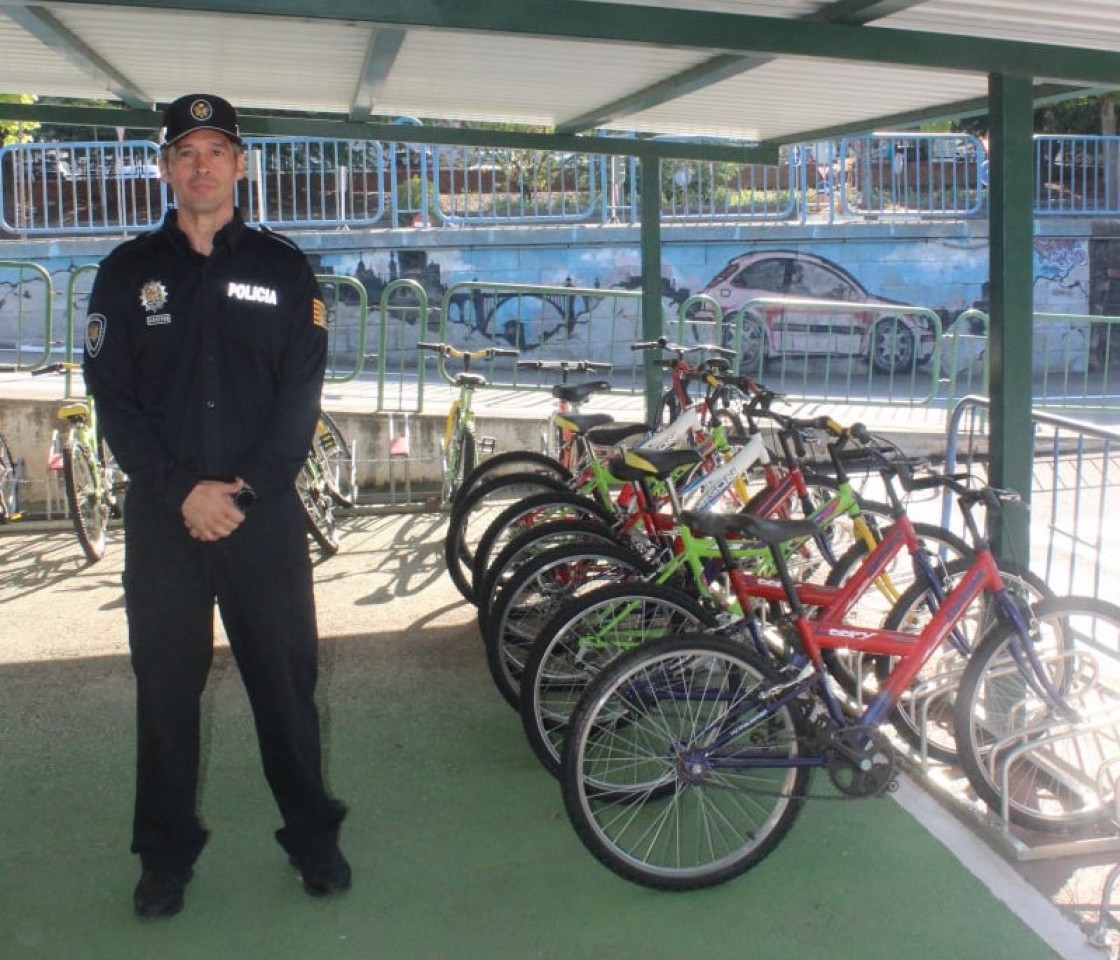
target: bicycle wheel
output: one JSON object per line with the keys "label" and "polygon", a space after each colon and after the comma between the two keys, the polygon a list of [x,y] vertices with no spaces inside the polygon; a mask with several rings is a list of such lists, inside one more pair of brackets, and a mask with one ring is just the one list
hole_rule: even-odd
{"label": "bicycle wheel", "polygon": [[542,524],[563,519],[597,521],[608,527],[613,523],[614,517],[596,501],[575,492],[549,492],[531,496],[512,504],[494,518],[475,545],[471,577],[474,599],[477,606],[479,592],[477,588],[486,582],[491,560],[511,540],[522,532]]}
{"label": "bicycle wheel", "polygon": [[1093,597],[1060,597],[1039,603],[1029,624],[1029,636],[1025,641],[1010,623],[993,629],[972,655],[959,685],[955,713],[958,752],[962,766],[975,793],[996,812],[1006,801],[1009,821],[1031,830],[1056,832],[1094,822],[1114,807],[1115,780],[1102,775],[1120,740],[1120,607]]}
{"label": "bicycle wheel", "polygon": [[295,485],[307,518],[309,532],[324,554],[330,556],[338,553],[339,543],[333,509],[333,501],[321,470],[316,462],[310,457],[304,462],[296,479]]}
{"label": "bicycle wheel", "polygon": [[344,507],[353,507],[353,499],[349,492],[353,489],[350,483],[352,460],[352,455],[345,437],[332,417],[325,411],[321,411],[312,446],[313,451],[319,459],[327,489],[335,504]]}
{"label": "bicycle wheel", "polygon": [[[953,709],[961,676],[971,655],[981,640],[997,623],[995,604],[989,594],[982,594],[960,614],[952,635],[933,652],[892,712],[891,721],[900,735],[918,751],[924,749],[929,757],[945,763],[956,763],[957,755],[953,721]],[[887,629],[918,633],[929,623],[937,607],[927,583],[913,582],[890,611],[883,625]],[[1027,569],[997,560],[1000,572],[1019,609],[1028,617],[1030,608],[1054,595],[1042,580]],[[971,560],[962,559],[946,564],[941,573],[941,589],[946,594],[971,568]],[[876,657],[873,661],[877,685],[884,683],[894,664],[894,658]]]}
{"label": "bicycle wheel", "polygon": [[559,773],[560,755],[572,713],[591,680],[622,652],[665,636],[693,633],[716,626],[716,617],[692,597],[678,590],[653,583],[635,582],[602,586],[560,607],[534,641],[521,676],[520,699],[521,718],[529,743],[540,761],[554,775]]}
{"label": "bicycle wheel", "polygon": [[0,435],[0,522],[5,522],[16,518],[19,512],[18,493],[18,480],[15,463],[9,448],[4,438]]}
{"label": "bicycle wheel", "polygon": [[63,468],[65,491],[77,537],[88,561],[93,564],[103,557],[106,545],[109,516],[109,508],[99,473],[99,468],[93,453],[86,444],[72,432],[63,446]]}
{"label": "bicycle wheel", "polygon": [[600,520],[561,519],[530,527],[508,542],[491,563],[484,581],[473,581],[479,627],[484,629],[496,593],[521,567],[547,549],[571,543],[608,543],[620,547],[628,546],[625,540]]}
{"label": "bicycle wheel", "polygon": [[442,499],[444,503],[453,503],[465,477],[477,467],[477,451],[473,421],[450,432],[447,451],[445,455]]}
{"label": "bicycle wheel", "polygon": [[563,603],[608,581],[620,581],[650,574],[652,566],[631,550],[606,544],[573,544],[545,551],[521,569],[498,594],[483,632],[488,668],[499,691],[510,705],[517,709],[519,703],[521,674],[532,644],[545,625]]}
{"label": "bicycle wheel", "polygon": [[545,491],[570,492],[565,483],[547,475],[518,473],[495,477],[478,486],[453,508],[450,515],[444,547],[445,558],[450,576],[464,598],[473,602],[472,565],[478,540],[496,516],[513,503],[530,495]]}
{"label": "bicycle wheel", "polygon": [[453,508],[464,499],[467,494],[485,482],[494,478],[510,474],[542,473],[565,483],[571,479],[571,474],[558,460],[545,454],[529,450],[514,450],[500,453],[481,461],[463,480],[452,501]]}
{"label": "bicycle wheel", "polygon": [[794,707],[768,707],[763,698],[776,676],[741,645],[710,638],[680,637],[644,645],[619,657],[590,684],[573,715],[562,758],[561,779],[565,808],[580,840],[600,862],[627,880],[656,889],[680,891],[712,886],[738,876],[768,855],[791,828],[803,805],[811,771],[795,764],[802,758],[806,724]]}

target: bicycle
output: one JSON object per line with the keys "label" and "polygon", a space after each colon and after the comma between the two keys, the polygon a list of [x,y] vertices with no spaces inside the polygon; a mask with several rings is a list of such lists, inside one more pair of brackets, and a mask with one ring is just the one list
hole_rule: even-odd
{"label": "bicycle", "polygon": [[0,434],[0,524],[17,521],[21,518],[19,499],[19,489],[20,483],[19,468],[12,455],[9,447],[3,436]]}
{"label": "bicycle", "polygon": [[305,512],[309,533],[325,556],[333,556],[341,547],[334,510],[336,504],[344,497],[339,481],[340,451],[348,451],[340,433],[333,433],[338,429],[321,410],[308,455],[295,479],[295,488]]}
{"label": "bicycle", "polygon": [[[737,541],[733,551],[720,551],[720,565],[709,561],[687,596],[667,596],[654,589],[669,568],[664,564],[654,579],[602,586],[562,605],[534,638],[521,674],[519,701],[523,726],[532,749],[548,770],[558,773],[561,748],[570,716],[582,692],[606,663],[622,652],[673,629],[713,627],[719,617],[725,623],[752,616],[760,603],[780,600],[782,596],[769,564],[762,565],[759,547]],[[903,512],[884,544],[872,537],[874,565],[866,565],[867,550],[864,539],[858,539],[861,567],[853,572],[849,566],[833,567],[824,585],[799,580],[798,589],[804,604],[821,607],[825,615],[841,603],[846,621],[867,595],[882,591],[895,598],[904,572],[892,565],[895,557],[912,558],[917,553],[932,557],[934,549],[961,557],[972,555],[966,543],[948,532],[910,521]],[[823,530],[839,515],[852,492],[839,458],[839,444],[849,434],[845,430],[830,447],[841,475],[837,496],[810,515]],[[689,553],[703,524],[695,512],[684,512],[680,518],[682,553]],[[759,634],[753,639],[760,654],[770,651]],[[871,536],[862,513],[854,518],[866,536]],[[845,666],[830,659],[826,663],[833,672]],[[700,602],[700,609],[690,609],[684,601]],[[790,543],[781,547],[789,564]],[[709,529],[705,533],[719,546],[719,539]],[[722,531],[721,520],[712,520],[715,530]]]}
{"label": "bicycle", "polygon": [[[68,421],[69,429],[62,445],[62,466],[65,492],[71,519],[84,554],[89,563],[97,562],[104,556],[110,517],[121,514],[121,498],[127,490],[127,479],[116,464],[98,429],[95,406],[91,396],[67,400],[57,411],[58,418]],[[69,377],[82,369],[81,363],[55,362],[31,371],[33,376],[63,372]]]}
{"label": "bicycle", "polygon": [[[578,500],[560,486],[555,476],[534,485],[543,488],[538,497],[511,495],[515,484],[533,483],[533,475],[508,475],[472,491],[453,510],[444,551],[450,574],[464,596],[478,606],[482,621],[497,583],[512,568],[514,557],[503,557],[503,566],[491,568],[490,558],[521,532],[554,518],[546,491],[557,491],[556,503],[580,513]],[[724,408],[711,415],[718,403],[726,406],[743,388],[738,378],[728,379],[723,358],[713,358],[694,368],[681,358],[672,362],[673,377],[666,396],[683,393],[686,378],[700,379],[707,387],[705,399],[684,409],[671,423],[636,444],[639,449],[655,451],[696,445],[701,457],[685,466],[685,472],[701,476],[718,469],[721,461],[736,455],[729,434],[747,443],[740,418]],[[619,523],[625,535],[640,519],[649,518],[650,505],[640,503],[643,493],[635,485],[621,484],[600,459],[602,449],[617,448],[646,428],[640,425],[600,424],[590,416],[561,418],[583,470],[569,481],[569,487],[597,502],[610,516],[606,520]],[[741,475],[747,467],[741,460],[727,475],[731,481],[723,491],[743,505],[751,496]],[[774,395],[749,383],[752,392],[743,409],[748,414],[769,405]],[[643,349],[664,347],[663,340],[633,346]],[[654,535],[653,523],[647,519],[648,534]],[[762,455],[756,446],[752,458]],[[466,557],[471,557],[468,577]]]}
{"label": "bicycle", "polygon": [[354,503],[352,492],[355,488],[354,475],[354,460],[347,440],[335,421],[325,410],[321,410],[312,441],[312,451],[318,460],[323,472],[323,480],[335,505],[343,507],[352,507]]}
{"label": "bicycle", "polygon": [[[944,596],[932,618],[918,634],[872,627],[849,628],[844,621],[844,605],[812,619],[779,545],[790,537],[811,535],[817,527],[811,520],[774,521],[753,516],[706,514],[687,518],[718,539],[732,579],[742,575],[727,559],[729,534],[765,541],[778,569],[779,590],[789,614],[775,622],[771,649],[793,651],[776,659],[731,636],[684,635],[646,643],[614,659],[589,685],[574,712],[563,751],[562,782],[565,809],[582,842],[605,866],[633,882],[664,890],[688,890],[726,882],[763,860],[789,831],[807,798],[811,770],[824,767],[839,794],[850,797],[878,796],[894,787],[898,766],[896,751],[881,726],[931,655],[951,638],[962,611],[981,595],[990,595],[1001,623],[1029,648],[1030,636],[1024,613],[1009,595],[987,541],[980,537],[968,572]],[[844,647],[890,659],[890,672],[866,708],[853,713],[831,688],[821,651]],[[955,491],[967,517],[976,503],[999,507],[1004,491],[967,489],[955,478],[935,478]],[[917,565],[934,591],[938,579],[918,553]],[[1027,666],[1023,681],[1039,685],[1038,670]],[[865,579],[875,567],[869,558],[863,569]],[[962,759],[973,745],[964,741]]]}
{"label": "bicycle", "polygon": [[[597,380],[574,384],[567,382],[571,373],[606,372],[612,369],[612,364],[584,360],[526,361],[518,360],[518,370],[537,371],[559,371],[560,380],[552,385],[551,393],[555,403],[541,434],[539,451],[530,449],[505,451],[482,461],[467,476],[456,492],[455,503],[460,502],[466,494],[492,478],[506,474],[530,472],[547,474],[565,482],[583,469],[580,452],[575,445],[576,432],[594,427],[613,423],[613,416],[603,413],[583,414],[582,405],[596,393],[610,391],[609,381]],[[634,425],[633,430],[645,432],[645,425]]]}
{"label": "bicycle", "polygon": [[[464,351],[444,342],[418,341],[418,349],[439,354],[439,371],[447,382],[459,388],[458,398],[452,403],[447,416],[441,443],[441,503],[448,505],[452,503],[459,488],[478,463],[480,450],[487,453],[492,450],[493,441],[477,437],[472,401],[475,389],[486,385],[486,378],[471,371],[471,363],[477,360],[492,360],[497,357],[518,357],[519,351],[513,349],[490,347],[474,351]],[[446,372],[444,361],[449,358],[463,363],[463,368],[452,377]]]}

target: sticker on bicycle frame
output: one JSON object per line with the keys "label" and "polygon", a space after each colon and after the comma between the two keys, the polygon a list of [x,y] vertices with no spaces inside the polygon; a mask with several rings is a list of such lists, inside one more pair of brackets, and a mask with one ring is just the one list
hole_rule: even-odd
{"label": "sticker on bicycle frame", "polygon": [[154,313],[162,309],[167,302],[168,294],[166,287],[159,280],[151,280],[144,283],[140,292],[140,304],[150,313]]}
{"label": "sticker on bicycle frame", "polygon": [[105,340],[107,320],[103,314],[95,313],[88,315],[87,320],[85,338],[85,348],[88,356],[93,357],[97,356]]}
{"label": "sticker on bicycle frame", "polygon": [[324,302],[316,298],[313,302],[312,320],[314,325],[320,327],[325,330],[328,329],[328,323],[326,306]]}

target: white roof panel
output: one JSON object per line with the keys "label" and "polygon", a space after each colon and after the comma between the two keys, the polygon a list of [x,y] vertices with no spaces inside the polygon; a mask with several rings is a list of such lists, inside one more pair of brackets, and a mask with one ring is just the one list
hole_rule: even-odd
{"label": "white roof panel", "polygon": [[[765,140],[796,139],[799,133],[875,126],[883,116],[943,116],[947,105],[984,98],[993,62],[1075,86],[1120,90],[1120,0],[800,0],[490,0],[485,4],[383,0],[286,0],[262,14],[260,0],[188,0],[192,10],[167,10],[158,2],[0,1],[0,92],[119,100],[135,109],[162,104],[185,92],[211,90],[244,108],[346,117],[410,115],[449,121],[533,124],[573,130],[596,127],[670,135],[702,134]],[[1085,51],[1085,76],[1078,76],[1065,47]],[[867,43],[867,33],[882,29],[896,31],[881,43]],[[911,30],[940,36],[906,43]]]}

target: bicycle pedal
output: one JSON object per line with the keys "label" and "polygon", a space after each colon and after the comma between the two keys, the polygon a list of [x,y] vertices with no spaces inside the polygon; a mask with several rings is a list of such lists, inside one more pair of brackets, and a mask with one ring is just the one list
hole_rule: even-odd
{"label": "bicycle pedal", "polygon": [[494,437],[479,437],[477,440],[477,448],[480,453],[487,456],[494,452],[496,445],[496,441]]}

